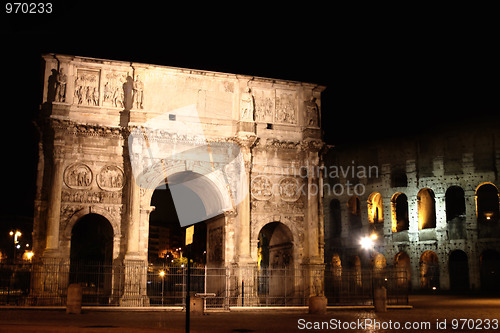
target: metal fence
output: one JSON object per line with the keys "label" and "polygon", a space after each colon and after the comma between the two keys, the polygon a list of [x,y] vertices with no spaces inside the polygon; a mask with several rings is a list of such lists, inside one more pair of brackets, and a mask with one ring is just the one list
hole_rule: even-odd
{"label": "metal fence", "polygon": [[328,299],[328,305],[373,305],[373,292],[376,287],[385,287],[387,291],[387,303],[390,305],[404,305],[408,304],[409,286],[409,277],[406,270],[392,269],[388,269],[378,270],[378,271],[363,269],[327,269],[325,272],[325,295]]}
{"label": "metal fence", "polygon": [[[190,290],[192,294],[205,294],[206,308],[226,308],[240,306],[306,306],[310,295],[323,294],[327,297],[329,305],[373,305],[373,288],[383,285],[387,288],[388,304],[408,304],[409,282],[405,271],[390,269],[379,271],[352,269],[334,270],[327,267],[279,268],[260,269],[254,266],[244,267],[224,267],[218,268],[198,266],[191,268]],[[124,297],[131,294],[136,295],[133,302],[126,305],[145,306],[184,306],[187,289],[187,268],[176,266],[144,266],[104,265],[100,263],[58,264],[0,265],[0,304],[23,305],[65,305],[67,288],[70,283],[80,283],[83,287],[82,305],[123,305]]]}

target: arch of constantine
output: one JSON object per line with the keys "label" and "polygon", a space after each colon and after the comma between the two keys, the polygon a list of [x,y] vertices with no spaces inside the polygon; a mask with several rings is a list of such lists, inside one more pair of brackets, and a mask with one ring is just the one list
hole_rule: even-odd
{"label": "arch of constantine", "polygon": [[[148,236],[150,232],[150,216],[156,207],[152,203],[153,194],[163,187],[170,189],[181,227],[198,222],[206,225],[206,264],[215,267],[248,267],[277,266],[297,269],[323,266],[323,208],[319,193],[310,188],[319,189],[321,180],[314,172],[298,173],[289,170],[318,167],[323,146],[320,124],[321,94],[325,87],[314,84],[248,76],[55,54],[43,55],[44,75],[43,99],[36,124],[40,135],[34,226],[34,251],[44,273],[34,278],[33,295],[62,295],[70,275],[54,267],[71,266],[71,261],[78,257],[78,232],[92,234],[92,225],[102,225],[104,237],[89,240],[88,247],[107,242],[104,258],[111,266],[107,286],[111,291],[110,302],[123,305],[147,305]],[[304,276],[300,282],[311,294],[321,286],[310,276]],[[114,274],[120,267],[124,274]]]}

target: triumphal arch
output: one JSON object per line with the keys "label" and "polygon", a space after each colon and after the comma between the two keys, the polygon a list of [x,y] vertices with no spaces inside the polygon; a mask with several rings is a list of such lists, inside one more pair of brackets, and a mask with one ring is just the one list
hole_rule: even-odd
{"label": "triumphal arch", "polygon": [[[97,224],[107,220],[110,244],[105,251],[114,266],[124,268],[123,274],[110,273],[108,284],[113,290],[114,303],[125,305],[147,305],[145,270],[148,264],[148,241],[150,213],[156,209],[151,202],[153,194],[158,188],[169,186],[181,226],[197,223],[206,223],[206,265],[223,267],[284,266],[296,268],[319,267],[323,264],[323,222],[320,178],[315,170],[319,168],[324,144],[321,138],[321,94],[325,87],[314,84],[248,76],[55,54],[43,55],[44,76],[43,99],[36,123],[40,136],[34,227],[34,252],[43,272],[33,278],[34,295],[59,294],[69,278],[57,265],[69,265],[74,252],[79,222],[98,215]],[[310,293],[318,292],[321,283],[305,277],[300,283],[310,285]],[[192,205],[188,199],[194,195],[202,205]],[[97,236],[89,247],[101,243]],[[261,253],[265,244],[268,253]]]}

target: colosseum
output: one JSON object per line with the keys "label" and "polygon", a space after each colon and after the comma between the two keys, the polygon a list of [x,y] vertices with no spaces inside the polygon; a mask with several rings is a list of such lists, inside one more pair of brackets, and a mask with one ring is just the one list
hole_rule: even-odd
{"label": "colosseum", "polygon": [[339,269],[348,268],[356,270],[365,267],[392,267],[406,272],[413,290],[446,290],[459,291],[470,290],[495,291],[500,281],[500,240],[498,174],[500,159],[498,122],[484,119],[471,123],[460,122],[446,127],[436,127],[426,132],[424,128],[419,135],[395,135],[390,138],[330,148],[325,158],[323,196],[325,235],[325,263]]}

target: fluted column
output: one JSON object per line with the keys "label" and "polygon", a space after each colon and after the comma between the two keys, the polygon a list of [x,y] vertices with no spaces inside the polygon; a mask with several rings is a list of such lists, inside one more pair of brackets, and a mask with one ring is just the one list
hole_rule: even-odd
{"label": "fluted column", "polygon": [[51,257],[59,255],[59,231],[61,204],[61,196],[63,177],[63,158],[61,149],[59,148],[54,149],[52,179],[49,196],[47,215],[46,244],[44,255],[46,257]]}
{"label": "fluted column", "polygon": [[134,177],[131,171],[129,181],[129,211],[127,215],[128,219],[127,247],[126,259],[138,259],[139,255],[139,238],[140,216],[140,188],[137,184]]}
{"label": "fluted column", "polygon": [[239,236],[239,255],[240,263],[246,263],[251,260],[250,251],[250,218],[251,220],[250,211],[250,176],[251,154],[250,144],[247,141],[241,148],[244,162],[245,166],[246,178],[246,182],[239,185],[248,188],[248,193],[241,202],[238,207],[238,216],[240,224]]}
{"label": "fluted column", "polygon": [[240,132],[237,137],[237,141],[240,146],[241,152],[243,159],[246,177],[244,177],[245,181],[240,182],[237,186],[241,186],[240,193],[246,193],[237,207],[237,217],[239,229],[237,233],[238,248],[237,253],[239,264],[247,264],[252,262],[250,245],[251,231],[250,227],[251,219],[251,213],[250,209],[251,203],[250,201],[251,183],[252,147],[256,140],[256,135],[248,132]]}

